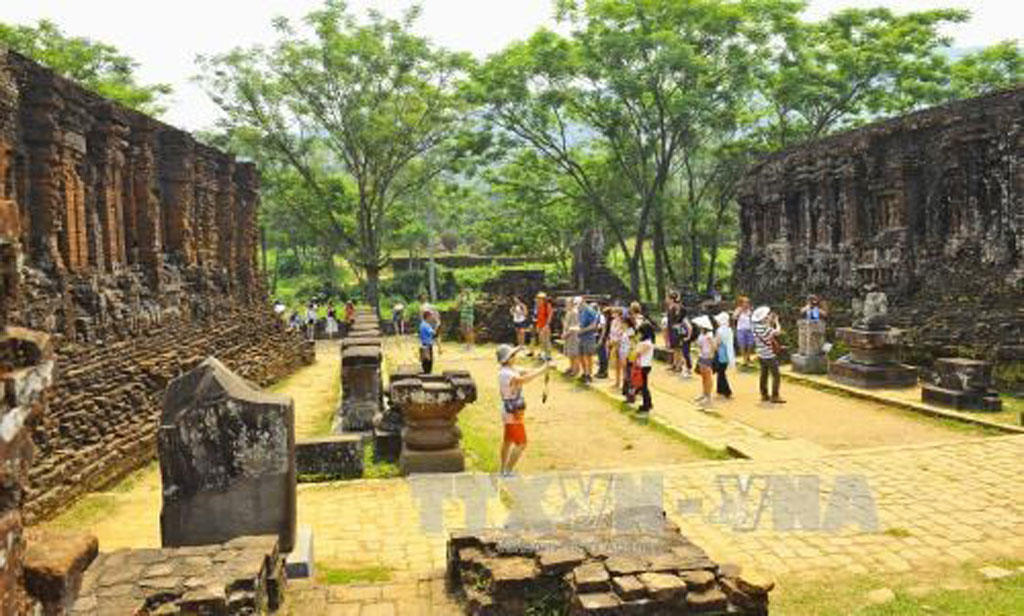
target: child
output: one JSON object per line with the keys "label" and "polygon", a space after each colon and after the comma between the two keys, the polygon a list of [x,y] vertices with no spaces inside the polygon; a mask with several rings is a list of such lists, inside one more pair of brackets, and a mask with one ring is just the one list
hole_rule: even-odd
{"label": "child", "polygon": [[698,364],[702,382],[702,395],[695,400],[700,406],[707,406],[711,405],[712,377],[712,370],[715,356],[717,350],[713,324],[708,316],[703,315],[694,319],[691,323],[701,331],[696,341],[699,355]]}
{"label": "child", "polygon": [[522,389],[523,385],[539,376],[552,366],[548,363],[532,372],[524,373],[514,367],[515,356],[522,348],[503,344],[498,347],[496,354],[500,367],[498,373],[498,381],[502,407],[501,411],[504,431],[500,455],[500,468],[502,476],[511,476],[515,466],[525,449],[527,442],[524,420],[526,405]]}
{"label": "child", "polygon": [[639,340],[636,360],[642,372],[642,384],[640,390],[642,402],[639,412],[648,413],[653,409],[649,385],[649,379],[652,368],[655,346],[655,333],[653,325],[646,321],[639,328]]}

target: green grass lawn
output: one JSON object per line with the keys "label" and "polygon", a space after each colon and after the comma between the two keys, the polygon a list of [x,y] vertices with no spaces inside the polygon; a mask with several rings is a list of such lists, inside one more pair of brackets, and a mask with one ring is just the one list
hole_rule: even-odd
{"label": "green grass lawn", "polygon": [[[985,580],[977,571],[983,564],[976,563],[950,568],[896,575],[838,576],[800,580],[782,580],[771,594],[772,614],[786,616],[1004,616],[1024,615],[1024,574],[1018,570],[1024,560],[987,562],[1017,572],[1014,576],[994,581]],[[882,588],[894,590],[895,600],[879,605],[872,605],[867,597],[869,593]]]}

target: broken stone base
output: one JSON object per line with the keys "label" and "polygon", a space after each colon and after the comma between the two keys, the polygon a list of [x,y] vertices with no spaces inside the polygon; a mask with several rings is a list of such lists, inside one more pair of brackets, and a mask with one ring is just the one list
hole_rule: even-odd
{"label": "broken stone base", "polygon": [[700,547],[690,542],[661,517],[664,526],[630,530],[614,530],[598,527],[562,528],[541,533],[506,530],[453,534],[448,541],[448,576],[451,589],[464,598],[467,613],[501,616],[529,613],[610,614],[721,614],[759,616],[768,614],[768,594],[775,585],[766,576],[753,572],[742,573],[736,565],[717,566]]}
{"label": "broken stone base", "polygon": [[314,480],[323,481],[358,478],[363,476],[364,468],[364,438],[359,434],[342,434],[296,442],[296,464],[299,482]]}
{"label": "broken stone base", "polygon": [[43,614],[64,614],[68,612],[79,593],[85,571],[98,555],[98,542],[95,536],[77,533],[61,533],[33,528],[27,532],[27,548],[24,560],[24,581],[26,590],[33,599],[41,605]]}
{"label": "broken stone base", "polygon": [[403,446],[399,459],[399,467],[402,474],[406,475],[414,473],[442,473],[463,472],[465,468],[465,456],[460,447],[437,450],[413,450]]}
{"label": "broken stone base", "polygon": [[394,462],[398,460],[402,449],[402,441],[400,432],[374,429],[374,459],[377,461],[383,461]]}
{"label": "broken stone base", "polygon": [[285,584],[284,561],[279,553],[277,535],[239,537],[224,544],[178,548],[123,550],[101,554],[87,570],[83,580],[80,593],[71,613],[77,616],[104,614],[260,614],[278,609],[282,603]]}
{"label": "broken stone base", "polygon": [[842,384],[864,388],[894,388],[915,386],[918,380],[916,367],[897,363],[879,364],[866,364],[854,362],[848,355],[829,363],[828,375],[831,380]]}
{"label": "broken stone base", "polygon": [[968,410],[998,412],[1002,410],[1002,403],[997,394],[988,392],[966,391],[953,390],[930,384],[922,384],[922,401],[928,403],[959,410]]}
{"label": "broken stone base", "polygon": [[798,373],[807,374],[826,374],[828,371],[828,365],[827,356],[823,354],[806,355],[798,353],[791,355],[791,363],[794,371]]}

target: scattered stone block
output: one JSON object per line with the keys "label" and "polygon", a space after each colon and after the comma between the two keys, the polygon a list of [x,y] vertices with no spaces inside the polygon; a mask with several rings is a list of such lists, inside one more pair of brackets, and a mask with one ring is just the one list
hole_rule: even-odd
{"label": "scattered stone block", "polygon": [[713,612],[718,613],[724,611],[728,605],[728,599],[725,593],[717,588],[710,588],[703,590],[690,591],[686,595],[686,605],[689,611],[693,613],[704,613]]}
{"label": "scattered stone block", "polygon": [[158,447],[163,485],[163,506],[161,512],[161,533],[163,546],[170,547],[219,543],[246,535],[273,533],[279,536],[282,550],[289,551],[294,547],[296,516],[296,481],[293,404],[290,398],[263,392],[236,375],[214,358],[208,358],[192,370],[171,382],[166,392],[158,439]]}
{"label": "scattered stone block", "polygon": [[613,578],[612,582],[614,590],[621,599],[625,601],[630,601],[644,598],[646,587],[636,576],[630,575],[625,576],[620,576]]}
{"label": "scattered stone block", "polygon": [[364,468],[364,438],[357,434],[342,434],[300,441],[295,446],[297,472],[299,481],[311,480],[324,481],[358,478],[363,476]]}
{"label": "scattered stone block", "polygon": [[615,614],[622,603],[614,594],[608,593],[585,593],[577,596],[578,609],[584,614],[592,614],[596,615],[603,614]]}
{"label": "scattered stone block", "polygon": [[39,529],[30,529],[27,533],[27,548],[24,558],[24,583],[29,594],[41,603],[46,613],[63,613],[71,607],[79,592],[85,571],[98,555],[98,542],[95,536],[87,534],[46,531]]}
{"label": "scattered stone block", "polygon": [[577,593],[585,593],[600,592],[608,589],[610,580],[610,576],[603,563],[599,562],[589,562],[576,568],[573,572],[573,581],[574,587]]}
{"label": "scattered stone block", "polygon": [[697,570],[693,571],[684,571],[681,575],[690,591],[703,591],[712,587],[716,581],[715,575],[709,571],[705,570]]}
{"label": "scattered stone block", "polygon": [[667,573],[649,573],[642,573],[639,577],[640,582],[644,585],[650,598],[655,601],[664,603],[677,601],[685,595],[687,591],[686,583],[682,579],[676,575]]}
{"label": "scattered stone block", "polygon": [[646,572],[648,565],[644,559],[631,555],[617,555],[609,558],[605,561],[605,566],[610,573],[615,576]]}
{"label": "scattered stone block", "polygon": [[749,594],[756,595],[765,595],[771,591],[775,585],[774,581],[765,573],[756,569],[749,569],[741,572],[736,579],[740,589]]}

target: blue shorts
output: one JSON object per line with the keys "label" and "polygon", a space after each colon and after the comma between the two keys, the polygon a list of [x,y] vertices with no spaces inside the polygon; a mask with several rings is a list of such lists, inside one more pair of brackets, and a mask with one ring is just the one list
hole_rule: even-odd
{"label": "blue shorts", "polygon": [[739,349],[752,349],[755,345],[755,338],[752,329],[739,329],[737,332],[737,341]]}

